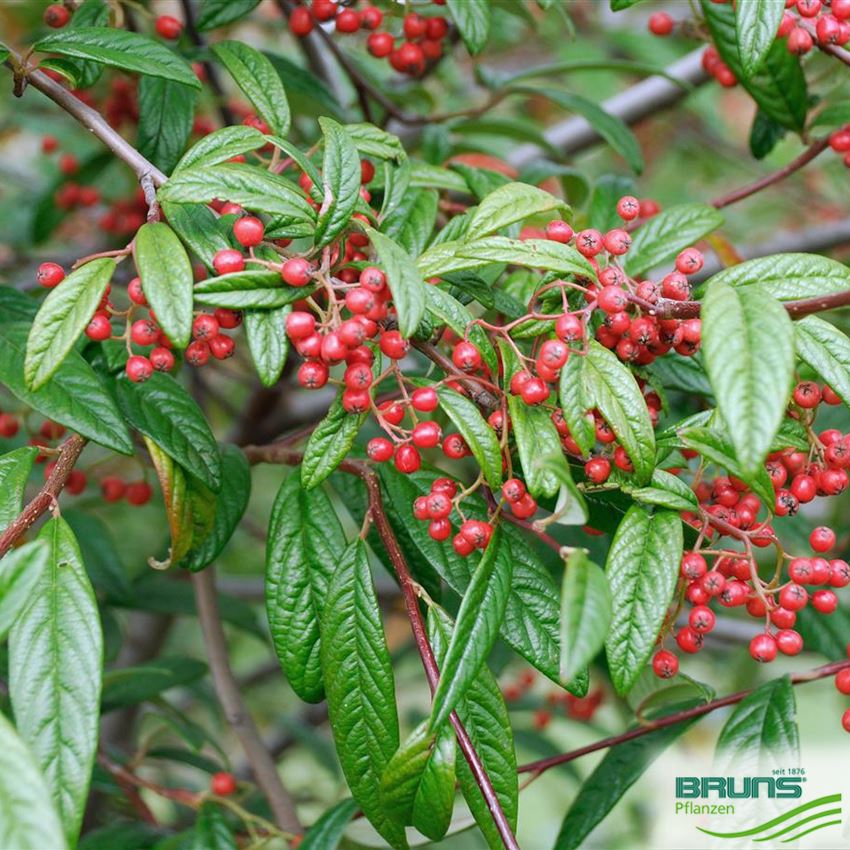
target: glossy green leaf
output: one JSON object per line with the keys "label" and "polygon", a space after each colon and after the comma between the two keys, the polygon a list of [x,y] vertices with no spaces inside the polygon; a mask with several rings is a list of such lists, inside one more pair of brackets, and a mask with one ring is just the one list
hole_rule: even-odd
{"label": "glossy green leaf", "polygon": [[[695,719],[685,721],[659,729],[610,749],[582,785],[564,819],[553,850],[574,850],[585,845],[588,835],[614,808],[626,792],[643,774],[661,752],[673,743],[694,723]],[[691,701],[675,707],[685,709],[698,705],[700,701]]]}
{"label": "glossy green leaf", "polygon": [[212,801],[206,801],[199,809],[193,832],[192,842],[188,850],[237,850],[238,845],[232,830],[228,823],[223,810],[220,805]]}
{"label": "glossy green leaf", "polygon": [[651,514],[638,505],[631,507],[620,523],[610,547],[605,570],[611,591],[613,614],[605,646],[612,682],[619,695],[627,693],[636,681],[652,651],[675,590],[683,546],[683,531],[678,515],[667,510]]}
{"label": "glossy green leaf", "polygon": [[566,682],[570,681],[591,662],[603,647],[610,623],[612,612],[611,592],[605,574],[600,567],[589,559],[585,551],[576,549],[566,557],[561,600],[561,655],[560,668],[561,678]]}
{"label": "glossy green leaf", "polygon": [[370,123],[350,123],[343,126],[344,130],[350,137],[359,151],[364,155],[385,160],[392,160],[400,163],[406,159],[407,155],[403,145],[398,137]]}
{"label": "glossy green leaf", "polygon": [[284,284],[279,274],[271,271],[249,269],[203,280],[195,286],[194,294],[196,303],[237,310],[246,309],[267,310],[277,310],[305,297],[311,293],[311,288],[292,287]]}
{"label": "glossy green leaf", "polygon": [[67,508],[61,513],[77,539],[87,572],[97,594],[105,594],[111,601],[126,599],[133,594],[132,586],[111,530],[101,518],[93,513],[79,508]]}
{"label": "glossy green leaf", "polygon": [[469,229],[478,238],[497,231],[511,224],[523,221],[531,216],[554,211],[569,211],[568,205],[562,200],[539,188],[523,183],[513,182],[496,189],[484,198],[473,213]]}
{"label": "glossy green leaf", "polygon": [[257,6],[260,0],[205,0],[200,9],[197,24],[198,30],[202,32],[232,23],[245,17]]}
{"label": "glossy green leaf", "polygon": [[422,721],[401,745],[388,764],[382,778],[382,794],[384,805],[391,815],[405,825],[413,825],[432,840],[439,841],[445,836],[451,820],[455,793],[455,768],[456,752],[454,730],[447,724],[437,733],[429,731],[427,721]]}
{"label": "glossy green leaf", "polygon": [[719,410],[727,427],[737,457],[745,473],[753,475],[762,464],[785,413],[794,372],[794,329],[788,314],[777,300],[756,286],[741,290],[715,280],[708,289],[702,305],[702,352]]}
{"label": "glossy green leaf", "polygon": [[404,337],[409,337],[414,334],[425,312],[425,285],[422,274],[413,260],[403,249],[387,236],[367,226],[365,230],[379,262],[386,275],[394,306],[398,314],[399,330]]}
{"label": "glossy green leaf", "polygon": [[803,637],[806,649],[820,654],[829,660],[840,658],[846,650],[847,636],[850,632],[850,612],[844,607],[840,607],[829,616],[824,616],[811,607],[807,607],[797,612],[797,620],[794,627]]}
{"label": "glossy green leaf", "polygon": [[567,362],[561,369],[559,384],[559,397],[562,414],[572,437],[585,455],[590,453],[596,442],[595,429],[591,411],[594,404],[584,376],[585,357],[572,353]]}
{"label": "glossy green leaf", "polygon": [[249,164],[228,162],[210,166],[196,163],[189,168],[181,168],[157,191],[160,201],[179,203],[208,203],[217,198],[225,198],[251,211],[276,216],[276,228],[287,230],[287,235],[293,238],[311,236],[315,228],[316,215],[303,192],[293,183],[285,178]]}
{"label": "glossy green leaf", "polygon": [[508,406],[513,434],[528,489],[534,497],[545,496],[554,496],[560,488],[560,479],[548,466],[537,462],[543,457],[564,456],[559,436],[549,412],[541,406],[529,406],[519,396],[508,395]]}
{"label": "glossy green leaf", "polygon": [[768,53],[777,37],[777,30],[782,19],[785,8],[784,0],[752,0],[735,5],[736,36],[738,52],[743,70],[747,77],[752,77],[762,68]]}
{"label": "glossy green leaf", "polygon": [[203,678],[208,672],[206,664],[196,659],[183,656],[162,656],[143,664],[111,669],[103,675],[102,711],[106,712],[138,704],[155,698],[173,688],[187,686]]}
{"label": "glossy green leaf", "polygon": [[32,469],[38,450],[34,447],[24,446],[0,456],[0,535],[20,512],[23,504],[23,498],[27,482]]}
{"label": "glossy green leaf", "polygon": [[590,201],[588,216],[589,226],[603,232],[622,225],[622,220],[616,212],[616,205],[618,200],[625,195],[637,195],[637,190],[635,182],[631,177],[611,174],[604,174],[595,181]]}
{"label": "glossy green leaf", "polygon": [[187,87],[162,78],[143,76],[140,81],[138,91],[138,103],[139,115],[137,145],[140,153],[165,173],[170,173],[179,160],[191,133],[195,104],[195,92]]}
{"label": "glossy green leaf", "polygon": [[337,516],[327,496],[321,488],[304,490],[297,471],[285,478],[278,492],[270,518],[266,552],[265,581],[266,610],[274,646],[282,668],[293,689],[303,699],[309,702],[319,702],[324,696],[321,662],[320,620],[334,565],[339,562],[346,548],[345,538]]}
{"label": "glossy green leaf", "polygon": [[723,217],[713,206],[697,203],[683,203],[666,208],[643,223],[634,234],[631,248],[625,258],[624,270],[632,277],[639,277],[673,259],[683,249],[693,245],[699,240],[713,232],[723,224]]}
{"label": "glossy green leaf", "polygon": [[128,455],[133,453],[133,444],[125,423],[112,397],[90,365],[75,351],[70,352],[48,382],[38,390],[30,390],[24,378],[23,369],[26,342],[29,330],[28,324],[19,322],[0,323],[0,380],[7,390],[25,404],[47,417],[112,450]]}
{"label": "glossy green leaf", "polygon": [[756,286],[768,294],[781,301],[811,298],[850,289],[850,269],[844,264],[820,255],[800,253],[788,253],[754,259],[726,268],[714,275],[694,293],[700,298],[718,281],[746,292],[748,287]]}
{"label": "glossy green leaf", "polygon": [[252,103],[258,114],[275,134],[286,137],[291,121],[290,111],[282,80],[267,57],[247,43],[240,41],[228,40],[218,42],[211,47],[213,54],[225,67],[244,94]]}
{"label": "glossy green leaf", "polygon": [[203,166],[209,166],[221,164],[236,156],[262,148],[269,140],[255,128],[243,125],[236,125],[219,129],[199,139],[180,159],[175,170],[181,170]]}
{"label": "glossy green leaf", "polygon": [[30,599],[46,568],[49,554],[47,545],[42,541],[36,540],[11,551],[0,559],[0,640],[4,640],[15,621]]}
{"label": "glossy green leaf", "polygon": [[447,7],[469,52],[474,55],[480,52],[486,44],[490,32],[491,16],[490,4],[485,0],[446,0]]}
{"label": "glossy green leaf", "polygon": [[220,450],[203,413],[189,393],[172,377],[163,373],[154,373],[148,381],[136,384],[123,376],[116,382],[117,398],[122,411],[131,427],[148,437],[178,463],[214,491],[218,492],[222,479]]}
{"label": "glossy green leaf", "polygon": [[221,473],[222,485],[215,498],[214,518],[211,530],[198,545],[194,545],[188,555],[178,565],[196,572],[212,563],[221,553],[227,545],[246,510],[251,492],[251,474],[248,462],[243,452],[236,446],[226,444],[221,451]]}
{"label": "glossy green leaf", "polygon": [[846,124],[850,123],[850,103],[843,101],[828,105],[814,117],[810,123],[810,128],[822,126],[833,128],[841,127]]}
{"label": "glossy green leaf", "polygon": [[750,130],[749,141],[750,151],[756,159],[764,159],[787,134],[787,129],[766,115],[759,109],[754,117]]}
{"label": "glossy green leaf", "polygon": [[634,467],[633,479],[637,485],[645,483],[650,479],[655,463],[655,444],[654,431],[643,396],[631,371],[619,361],[615,354],[591,339],[583,370],[586,394],[616,435],[620,444],[627,453]]}
{"label": "glossy green leaf", "polygon": [[473,572],[471,580],[464,593],[455,628],[441,667],[441,677],[433,698],[430,729],[438,729],[448,718],[484,663],[498,634],[510,591],[513,565],[507,549],[501,547],[501,529],[497,526],[481,560]]}
{"label": "glossy green leaf", "polygon": [[67,846],[64,833],[51,798],[51,793],[31,750],[24,742],[6,717],[0,713],[0,846],[17,850],[64,850]]}
{"label": "glossy green leaf", "polygon": [[345,830],[358,808],[356,802],[351,799],[345,799],[328,810],[308,829],[299,850],[336,850],[341,840]]}
{"label": "glossy green leaf", "polygon": [[411,256],[418,256],[423,252],[431,237],[437,219],[439,196],[436,191],[428,189],[415,189],[405,192],[400,205],[382,221],[383,232],[393,239]]}
{"label": "glossy green leaf", "polygon": [[181,204],[162,201],[161,208],[169,224],[181,239],[204,264],[210,272],[215,272],[212,262],[217,251],[232,247],[223,230],[221,221],[206,204]]}
{"label": "glossy green leaf", "polygon": [[285,333],[286,318],[292,310],[291,304],[282,307],[266,310],[246,310],[243,315],[243,324],[247,343],[258,375],[262,384],[268,387],[274,386],[280,377],[289,351],[289,340]]}
{"label": "glossy green leaf", "polygon": [[128,30],[96,26],[63,29],[48,35],[34,45],[35,50],[44,53],[53,53],[103,64],[140,74],[168,79],[192,88],[201,89],[201,84],[188,63],[176,53],[153,39]]}
{"label": "glossy green leaf", "polygon": [[829,385],[834,392],[839,395],[846,405],[850,406],[850,339],[834,325],[816,316],[808,316],[794,324],[796,348],[800,358],[811,367],[818,376]]}
{"label": "glossy green leaf", "polygon": [[701,0],[701,8],[713,42],[724,62],[729,66],[736,78],[765,114],[786,128],[799,131],[804,127],[808,101],[805,78],[800,63],[799,57],[790,53],[783,39],[776,39],[764,56],[760,70],[750,76],[744,71],[744,58],[740,53],[735,9],[730,4],[722,5],[706,0]]}
{"label": "glossy green leaf", "polygon": [[679,511],[698,511],[698,501],[694,492],[686,483],[676,476],[661,469],[655,469],[648,486],[637,488],[622,487],[633,499],[642,503]]}
{"label": "glossy green leaf", "polygon": [[182,349],[191,341],[194,275],[188,254],[177,236],[169,226],[161,222],[148,222],[140,228],[134,239],[134,257],[147,301],[155,312],[160,325],[173,344]]}
{"label": "glossy green leaf", "polygon": [[33,752],[57,809],[68,844],[75,845],[80,828],[98,741],[99,711],[103,658],[103,641],[97,604],[73,534],[65,521],[58,517],[50,520],[38,535],[48,548],[48,561],[28,605],[15,622],[9,638],[9,692],[20,735]]}
{"label": "glossy green leaf", "polygon": [[496,491],[500,488],[502,480],[502,459],[500,446],[494,430],[489,426],[473,402],[451,389],[444,387],[437,390],[440,406],[459,431],[484,474],[485,479],[492,490]]}
{"label": "glossy green leaf", "polygon": [[796,715],[796,705],[793,687],[786,675],[762,684],[737,705],[722,729],[716,745],[715,765],[719,773],[725,775],[737,772],[755,775],[770,775],[776,769],[795,767],[799,762],[800,752]]}
{"label": "glossy green leaf", "polygon": [[24,376],[29,387],[34,390],[41,388],[54,374],[90,321],[108,285],[116,265],[114,260],[102,257],[85,264],[70,274],[57,286],[50,291],[44,300],[34,320],[28,337],[24,367]]}
{"label": "glossy green leaf", "polygon": [[[512,829],[516,830],[518,804],[518,791],[517,766],[510,717],[498,684],[486,665],[482,665],[456,710],[473,746],[478,753],[494,788],[502,809]],[[480,829],[491,850],[503,850],[504,846],[495,827],[490,812],[469,766],[458,747],[456,766],[459,786]],[[430,606],[428,614],[427,626],[437,662],[441,669],[452,635],[453,624],[447,615],[436,606]]]}
{"label": "glossy green leaf", "polygon": [[380,779],[399,744],[399,735],[392,666],[383,630],[364,543],[358,538],[345,551],[337,565],[326,592],[321,620],[321,658],[330,719],[340,763],[352,795],[375,828],[394,847],[406,848],[404,829],[389,817],[382,804],[380,794]]}
{"label": "glossy green leaf", "polygon": [[340,125],[332,119],[325,117],[319,119],[324,141],[324,149],[322,171],[322,194],[323,198],[316,225],[315,240],[317,246],[327,245],[339,236],[348,224],[360,198],[361,170],[359,154],[353,142]]}

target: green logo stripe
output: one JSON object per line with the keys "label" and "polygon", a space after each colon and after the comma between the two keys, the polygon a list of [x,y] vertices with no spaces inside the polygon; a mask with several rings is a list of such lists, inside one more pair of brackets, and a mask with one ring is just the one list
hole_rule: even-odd
{"label": "green logo stripe", "polygon": [[823,797],[800,806],[770,821],[747,830],[726,833],[713,831],[697,827],[701,831],[706,834],[722,838],[736,838],[750,836],[777,826],[802,813],[818,806],[830,803],[841,803],[841,794],[836,794]]}
{"label": "green logo stripe", "polygon": [[820,818],[836,815],[841,816],[842,812],[840,806],[839,808],[823,810],[785,827],[779,831],[767,836],[755,839],[758,842],[771,840],[801,827],[807,823]]}
{"label": "green logo stripe", "polygon": [[809,829],[783,840],[783,843],[787,843],[795,841],[798,839],[815,831],[823,828],[835,825],[841,825],[842,821],[840,819],[817,825]]}

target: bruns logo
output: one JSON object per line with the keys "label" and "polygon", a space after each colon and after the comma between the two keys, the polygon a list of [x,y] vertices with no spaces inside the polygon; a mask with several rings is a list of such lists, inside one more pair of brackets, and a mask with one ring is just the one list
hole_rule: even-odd
{"label": "bruns logo", "polygon": [[790,777],[725,777],[719,776],[699,777],[683,776],[676,778],[676,797],[680,799],[692,799],[716,797],[722,799],[786,798],[801,798],[803,778],[798,776]]}

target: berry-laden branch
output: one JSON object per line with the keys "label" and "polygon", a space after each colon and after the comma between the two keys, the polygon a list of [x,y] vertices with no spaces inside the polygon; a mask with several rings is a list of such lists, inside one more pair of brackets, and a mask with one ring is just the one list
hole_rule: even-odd
{"label": "berry-laden branch", "polygon": [[[439,671],[420,608],[416,587],[384,508],[378,477],[367,464],[361,461],[346,459],[337,467],[342,471],[355,475],[363,480],[367,489],[370,515],[399,580],[415,642],[421,658],[431,692],[435,692],[439,678]],[[509,850],[519,850],[519,846],[508,822],[486,770],[463,724],[456,713],[452,712],[450,720],[462,752],[473,774],[505,847]],[[285,442],[263,446],[246,446],[243,450],[250,463],[274,463],[297,466],[303,459],[303,454],[290,448]]]}
{"label": "berry-laden branch", "polygon": [[226,640],[222,626],[215,586],[214,568],[210,566],[204,570],[192,575],[199,621],[202,629],[215,689],[227,721],[239,739],[256,780],[268,800],[277,825],[288,833],[300,834],[304,831],[297,815],[293,799],[283,785],[274,762],[266,749],[241,696],[240,690],[229,664]]}
{"label": "berry-laden branch", "polygon": [[[534,761],[520,766],[517,772],[533,774],[532,780],[550,768],[570,762],[585,755],[614,747],[664,728],[684,722],[690,719],[703,716],[721,708],[739,703],[753,692],[752,689],[737,692],[690,709],[674,713],[654,721],[648,722],[619,735],[609,737],[569,752]],[[789,678],[793,685],[819,680],[836,674],[842,670],[850,669],[850,659],[830,663],[807,672],[793,675]]]}
{"label": "berry-laden branch", "polygon": [[48,510],[55,505],[60,494],[65,486],[86,443],[86,439],[78,435],[73,435],[63,443],[54,467],[45,484],[0,536],[0,557],[4,556],[21,536]]}

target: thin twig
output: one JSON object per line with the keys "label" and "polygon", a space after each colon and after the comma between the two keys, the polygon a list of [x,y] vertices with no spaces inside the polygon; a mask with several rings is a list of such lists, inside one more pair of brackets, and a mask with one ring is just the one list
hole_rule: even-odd
{"label": "thin twig", "polygon": [[201,625],[215,689],[226,719],[240,741],[257,783],[267,798],[277,824],[283,830],[292,834],[300,834],[304,831],[297,815],[293,799],[283,785],[274,762],[266,749],[242,698],[238,684],[230,667],[226,640],[221,621],[215,586],[214,570],[211,566],[200,572],[192,574],[199,620]]}
{"label": "thin twig", "polygon": [[78,435],[73,435],[62,444],[59,456],[51,473],[44,485],[0,536],[0,557],[4,556],[14,544],[37,520],[41,515],[54,506],[68,479],[86,443],[86,439]]}

